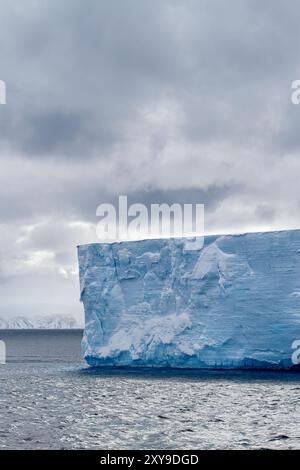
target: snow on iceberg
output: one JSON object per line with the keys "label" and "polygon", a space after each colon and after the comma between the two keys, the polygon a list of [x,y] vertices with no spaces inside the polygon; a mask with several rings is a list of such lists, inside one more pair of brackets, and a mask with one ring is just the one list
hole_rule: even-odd
{"label": "snow on iceberg", "polygon": [[82,344],[83,356],[91,366],[139,366],[193,368],[286,368],[296,367],[292,358],[296,356],[292,346],[300,337],[300,230],[207,237],[201,251],[186,251],[186,238],[147,240],[116,243],[83,245],[78,247],[81,297],[85,311],[85,329]]}
{"label": "snow on iceberg", "polygon": [[0,317],[0,329],[74,329],[80,329],[81,325],[77,321],[75,318],[70,315],[53,314],[51,315],[42,315],[29,317],[26,315],[20,315],[11,317],[9,316]]}

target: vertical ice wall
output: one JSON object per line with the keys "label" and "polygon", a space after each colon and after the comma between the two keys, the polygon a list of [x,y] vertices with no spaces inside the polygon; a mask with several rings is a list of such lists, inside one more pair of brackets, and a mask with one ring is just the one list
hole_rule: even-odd
{"label": "vertical ice wall", "polygon": [[86,321],[82,349],[87,362],[92,365],[150,366],[165,367],[216,368],[292,368],[293,342],[300,338],[300,231],[290,231],[207,237],[202,251],[185,251],[186,239],[166,239],[108,244],[92,244],[78,247],[81,296],[84,305]]}

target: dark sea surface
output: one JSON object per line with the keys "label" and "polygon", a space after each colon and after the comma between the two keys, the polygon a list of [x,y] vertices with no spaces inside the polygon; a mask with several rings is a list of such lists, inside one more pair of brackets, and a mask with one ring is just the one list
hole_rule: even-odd
{"label": "dark sea surface", "polygon": [[82,330],[0,330],[0,339],[5,341],[7,349],[7,363],[0,366],[0,449],[261,449],[300,449],[300,373],[228,371],[205,371],[155,370],[89,369],[79,355]]}

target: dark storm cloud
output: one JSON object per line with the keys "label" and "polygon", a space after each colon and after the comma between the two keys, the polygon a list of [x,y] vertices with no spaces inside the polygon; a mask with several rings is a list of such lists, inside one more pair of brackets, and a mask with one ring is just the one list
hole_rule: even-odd
{"label": "dark storm cloud", "polygon": [[19,2],[0,0],[0,78],[7,84],[7,106],[0,106],[0,204],[2,245],[7,248],[0,253],[2,278],[45,272],[51,277],[60,270],[63,275],[71,275],[75,257],[73,248],[77,243],[95,241],[96,207],[102,202],[117,202],[118,194],[128,194],[130,202],[194,202],[206,204],[206,226],[209,231],[241,231],[251,229],[299,226],[299,204],[298,175],[300,170],[299,145],[300,107],[291,104],[291,82],[300,78],[299,23],[300,6],[298,1],[218,0],[142,0],[64,0],[26,0]]}
{"label": "dark storm cloud", "polygon": [[223,138],[234,142],[259,133],[258,124],[265,115],[267,105],[274,101],[278,92],[287,94],[292,74],[296,74],[299,64],[297,56],[298,25],[295,19],[296,3],[232,1],[229,7],[225,1],[150,2],[129,0],[125,3],[97,1],[36,2],[26,0],[20,8],[2,0],[1,50],[1,69],[10,91],[10,106],[8,118],[2,127],[2,140],[28,156],[67,156],[88,158],[101,156],[104,148],[106,158],[111,158],[109,152],[114,145],[132,139],[126,124],[141,119],[140,108],[167,97],[176,100],[181,107],[185,120],[182,127],[187,139],[215,141]]}

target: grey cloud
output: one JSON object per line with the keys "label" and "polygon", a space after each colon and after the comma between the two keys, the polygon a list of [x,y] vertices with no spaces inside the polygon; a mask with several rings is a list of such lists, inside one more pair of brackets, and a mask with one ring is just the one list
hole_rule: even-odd
{"label": "grey cloud", "polygon": [[256,209],[256,215],[260,218],[264,220],[271,221],[274,219],[275,215],[275,208],[270,205],[262,203],[263,204],[259,204]]}
{"label": "grey cloud", "polygon": [[69,145],[75,142],[82,127],[81,116],[74,114],[65,114],[61,112],[53,112],[42,115],[31,117],[30,122],[29,136],[27,138],[24,146],[28,153],[41,155],[46,153],[52,152],[56,150],[59,151],[60,147],[67,142]]}
{"label": "grey cloud", "polygon": [[[0,60],[11,94],[10,126],[2,126],[2,138],[15,149],[22,151],[29,157],[34,156],[98,158],[114,159],[113,150],[116,144],[121,145],[138,137],[129,131],[127,123],[142,120],[140,109],[167,97],[176,101],[182,110],[184,121],[180,126],[187,138],[203,142],[221,140],[230,141],[233,146],[240,145],[248,139],[259,141],[274,101],[274,112],[288,113],[286,106],[276,107],[276,93],[286,93],[299,65],[297,54],[298,28],[294,12],[297,7],[294,2],[232,2],[230,9],[225,1],[201,2],[147,2],[129,1],[125,7],[118,2],[68,1],[63,5],[58,1],[44,2],[43,6],[27,1],[27,8],[19,11],[6,1],[2,0],[2,10],[7,24],[2,33],[3,39],[12,43],[12,58]],[[268,141],[272,135],[265,135],[264,140]],[[169,139],[159,138],[167,144]],[[266,130],[272,134],[272,128]]]}
{"label": "grey cloud", "polygon": [[[0,106],[0,224],[2,245],[6,248],[1,258],[2,280],[13,279],[25,301],[29,296],[19,277],[28,291],[36,276],[42,276],[45,282],[57,286],[63,272],[69,273],[76,262],[75,244],[94,240],[95,209],[102,202],[116,202],[119,194],[128,194],[130,202],[200,202],[205,204],[208,231],[242,231],[247,229],[293,227],[299,219],[299,141],[300,107],[290,104],[291,81],[300,78],[299,42],[300,38],[298,20],[300,8],[298,1],[218,0],[151,0],[104,1],[92,0],[55,0],[15,2],[0,0],[0,78],[7,83],[7,106]],[[29,268],[27,261],[37,251],[54,253],[53,261]],[[27,226],[33,227],[26,241],[18,241]],[[70,222],[84,223],[72,229]],[[70,289],[65,298],[70,301]]]}

